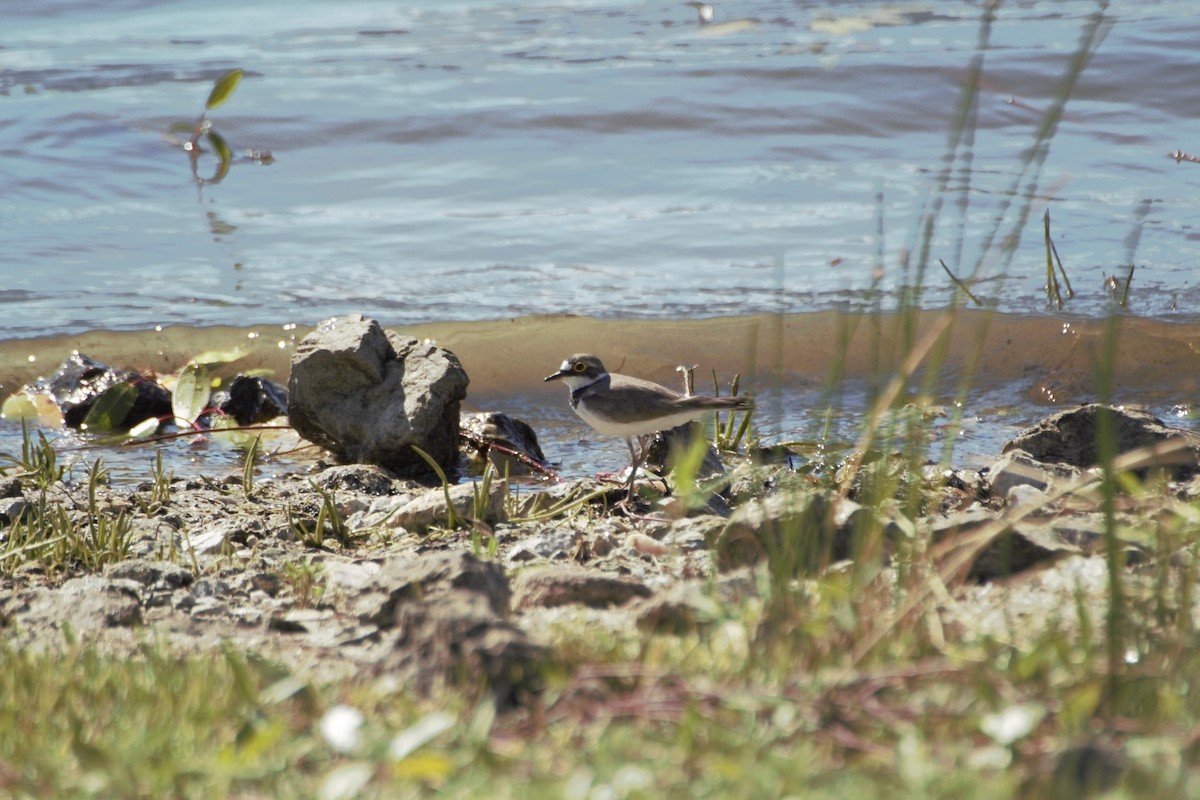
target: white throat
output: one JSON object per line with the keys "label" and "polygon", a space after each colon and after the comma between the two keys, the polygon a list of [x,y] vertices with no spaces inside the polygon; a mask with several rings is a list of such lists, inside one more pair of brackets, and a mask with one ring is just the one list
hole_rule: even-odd
{"label": "white throat", "polygon": [[561,379],[570,389],[573,393],[607,377],[607,373],[596,377],[592,377],[572,374],[564,375]]}

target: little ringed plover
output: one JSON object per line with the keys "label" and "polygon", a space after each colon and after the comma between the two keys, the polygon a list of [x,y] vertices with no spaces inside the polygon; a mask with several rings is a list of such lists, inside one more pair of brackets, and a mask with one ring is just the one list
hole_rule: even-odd
{"label": "little ringed plover", "polygon": [[625,438],[631,454],[631,469],[626,488],[630,499],[633,494],[633,483],[645,454],[635,449],[633,439],[677,427],[715,410],[749,409],[753,404],[747,397],[712,397],[683,395],[656,383],[629,376],[608,372],[599,358],[590,354],[574,354],[563,361],[558,371],[546,377],[545,381],[562,380],[570,389],[570,405],[580,418],[601,433]]}

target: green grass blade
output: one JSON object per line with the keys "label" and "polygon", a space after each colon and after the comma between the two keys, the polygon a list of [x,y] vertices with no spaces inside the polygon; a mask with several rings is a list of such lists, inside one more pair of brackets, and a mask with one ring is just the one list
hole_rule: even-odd
{"label": "green grass blade", "polygon": [[441,482],[447,505],[447,527],[452,528],[459,527],[460,523],[466,524],[456,512],[450,492],[450,483],[444,471],[435,459],[428,453],[415,445],[410,445],[413,451],[417,453],[431,468]]}

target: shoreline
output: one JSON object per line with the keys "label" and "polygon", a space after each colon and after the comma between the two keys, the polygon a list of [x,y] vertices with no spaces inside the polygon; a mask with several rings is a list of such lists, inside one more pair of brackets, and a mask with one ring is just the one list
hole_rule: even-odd
{"label": "shoreline", "polygon": [[[686,320],[615,320],[576,316],[546,316],[475,322],[435,322],[420,326],[384,327],[420,339],[433,339],[457,355],[470,377],[472,396],[547,391],[540,379],[570,352],[596,352],[618,369],[664,383],[675,382],[674,367],[683,361],[700,364],[698,375],[742,373],[744,387],[764,379],[779,385],[823,383],[835,374],[844,380],[889,378],[912,347],[951,314],[941,381],[943,389],[965,383],[975,392],[1023,382],[1029,399],[1047,406],[1096,399],[1096,353],[1104,343],[1106,321],[1008,314],[967,309],[879,315],[827,312],[787,315],[754,315]],[[52,371],[75,349],[114,366],[169,374],[199,354],[244,351],[241,359],[217,369],[215,373],[268,369],[277,380],[286,379],[294,346],[311,328],[289,325],[177,327],[131,332],[94,331],[82,334],[0,342],[0,392],[6,395]],[[1115,349],[1115,390],[1122,400],[1145,392],[1147,399],[1178,397],[1182,403],[1200,392],[1200,324],[1122,317]]]}

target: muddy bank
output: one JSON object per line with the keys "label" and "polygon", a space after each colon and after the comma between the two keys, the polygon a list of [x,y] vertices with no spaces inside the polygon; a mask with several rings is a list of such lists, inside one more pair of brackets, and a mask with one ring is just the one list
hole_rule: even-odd
{"label": "muddy bank", "polygon": [[[1097,355],[1104,350],[1105,321],[1027,316],[965,310],[951,317],[929,311],[910,319],[887,314],[871,316],[827,312],[783,316],[761,315],[693,320],[607,320],[582,317],[536,317],[476,323],[438,323],[394,329],[404,335],[433,339],[457,355],[471,378],[471,398],[481,401],[498,394],[552,392],[539,380],[569,352],[599,352],[614,368],[674,386],[678,363],[700,363],[702,372],[715,369],[721,375],[743,374],[745,387],[821,383],[836,374],[847,380],[891,375],[914,345],[944,330],[946,349],[943,389],[953,390],[965,377],[976,392],[1017,383],[1025,401],[1051,406],[1095,399]],[[310,329],[291,325],[274,326],[190,328],[172,327],[142,332],[95,332],[74,336],[0,342],[0,392],[7,393],[56,368],[66,354],[75,349],[112,364],[167,373],[208,351],[224,355],[236,349],[244,354],[228,371],[266,369],[285,377],[294,346]],[[1121,318],[1114,341],[1115,388],[1119,396],[1154,402],[1188,402],[1200,384],[1200,322]]]}
{"label": "muddy bank", "polygon": [[[620,482],[574,481],[537,494],[500,481],[465,483],[445,489],[399,479],[378,466],[317,464],[312,470],[259,479],[173,480],[166,475],[127,491],[93,481],[39,482],[35,474],[11,475],[0,484],[4,547],[0,552],[0,630],[21,647],[57,647],[68,636],[117,653],[135,652],[151,630],[156,640],[183,654],[230,643],[327,679],[389,674],[420,692],[458,681],[492,689],[501,705],[520,704],[539,692],[542,669],[567,657],[554,648],[563,631],[602,630],[621,638],[700,631],[718,619],[714,607],[760,607],[774,587],[858,565],[878,575],[864,591],[893,592],[893,561],[929,555],[957,596],[938,603],[948,636],[1038,636],[1058,608],[1082,601],[1099,610],[1106,603],[1105,525],[1097,476],[1084,469],[1096,456],[1095,433],[1106,410],[1092,406],[1055,415],[1016,441],[988,470],[927,470],[886,458],[818,480],[776,460],[749,460],[735,466],[721,495],[700,500],[663,492],[658,482],[643,483],[636,505],[622,507]],[[1148,415],[1123,412],[1113,418],[1123,467],[1163,488],[1134,502],[1123,502],[1119,518],[1131,585],[1146,564],[1175,557],[1138,526],[1183,524],[1200,489],[1200,438],[1168,427]],[[919,483],[922,503],[906,512],[879,494],[909,495]]]}

